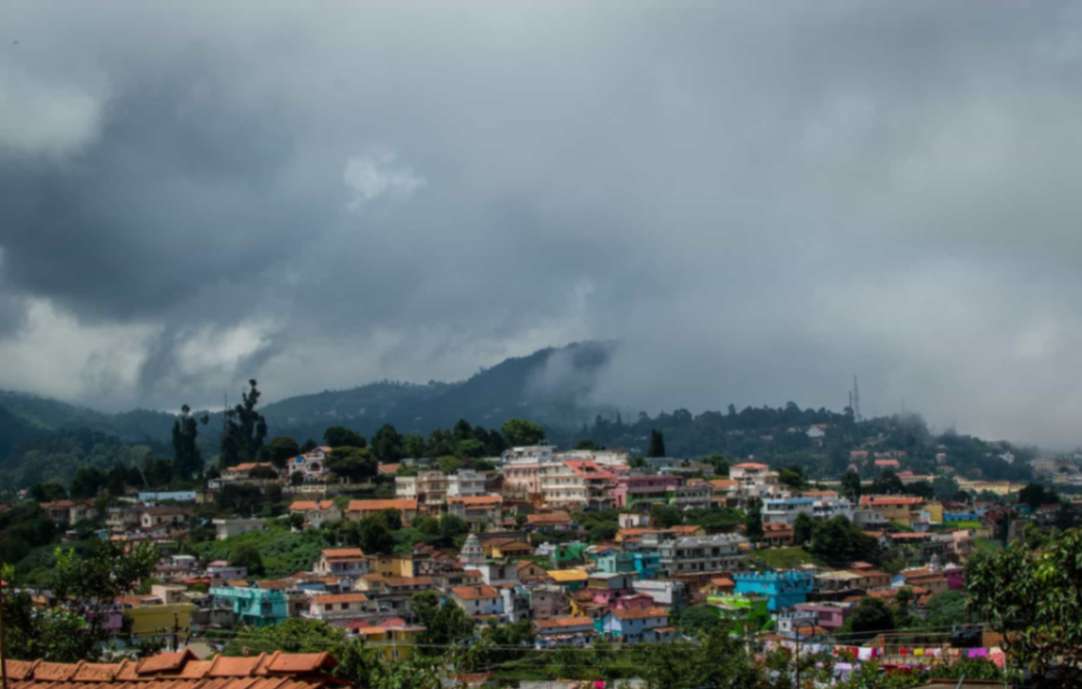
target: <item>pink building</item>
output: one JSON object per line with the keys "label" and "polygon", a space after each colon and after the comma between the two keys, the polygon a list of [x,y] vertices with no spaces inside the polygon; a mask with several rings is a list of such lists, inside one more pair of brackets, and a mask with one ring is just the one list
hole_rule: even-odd
{"label": "pink building", "polygon": [[816,625],[828,630],[834,630],[842,627],[851,608],[851,604],[835,602],[822,601],[802,603],[793,606],[795,610],[815,613],[817,620]]}
{"label": "pink building", "polygon": [[631,506],[640,501],[657,502],[665,501],[668,491],[681,485],[682,481],[681,477],[670,475],[657,475],[629,474],[618,477],[612,495],[616,508],[625,508]]}

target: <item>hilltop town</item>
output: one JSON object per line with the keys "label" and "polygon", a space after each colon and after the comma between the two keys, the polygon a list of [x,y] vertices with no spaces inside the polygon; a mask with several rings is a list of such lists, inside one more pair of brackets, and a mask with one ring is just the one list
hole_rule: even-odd
{"label": "hilltop town", "polygon": [[[926,677],[959,666],[994,677],[1008,665],[1002,628],[975,614],[967,568],[975,558],[1074,525],[1080,507],[1045,485],[966,479],[953,470],[947,448],[939,449],[934,473],[915,473],[908,451],[878,445],[850,448],[844,474],[812,481],[799,469],[746,458],[665,456],[663,433],[652,432],[645,455],[583,442],[576,450],[545,444],[541,426],[517,418],[492,432],[463,423],[431,438],[469,451],[408,457],[405,438],[387,426],[369,440],[345,427],[328,427],[323,445],[276,438],[233,462],[203,469],[191,416],[178,416],[175,467],[195,471],[184,489],[135,489],[131,470],[80,470],[68,487],[56,482],[25,489],[0,515],[11,589],[8,603],[25,617],[7,652],[73,661],[84,655],[135,659],[155,650],[182,651],[195,657],[299,650],[331,652],[353,642],[387,663],[443,658],[455,649],[482,648],[484,660],[438,666],[469,684],[583,677],[583,669],[567,659],[554,671],[547,652],[626,654],[637,648],[677,648],[711,635],[738,642],[754,658],[791,657],[837,682],[858,676],[863,663]],[[59,609],[83,618],[84,643],[55,648],[32,639]],[[254,396],[248,409],[238,406],[234,447],[245,448],[258,436]],[[599,660],[590,676],[641,678],[641,673]],[[108,591],[79,587],[95,576],[110,580]],[[800,431],[814,442],[828,429],[812,424]],[[486,447],[505,447],[498,455],[484,455]]]}

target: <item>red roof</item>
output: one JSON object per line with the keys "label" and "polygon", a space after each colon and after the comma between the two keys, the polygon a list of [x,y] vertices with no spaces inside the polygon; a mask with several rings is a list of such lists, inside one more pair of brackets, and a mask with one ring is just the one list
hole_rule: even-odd
{"label": "red roof", "polygon": [[563,616],[536,620],[534,625],[539,629],[561,629],[582,626],[587,626],[592,629],[593,620],[589,617],[583,616]]}
{"label": "red roof", "polygon": [[502,505],[503,500],[500,495],[481,495],[479,496],[453,496],[448,498],[447,501],[450,504],[461,504],[467,507],[490,506]]}
{"label": "red roof", "polygon": [[91,686],[95,689],[158,689],[166,686],[170,689],[222,689],[233,684],[227,678],[247,678],[242,685],[247,689],[317,689],[337,683],[327,674],[336,663],[327,653],[266,653],[250,657],[233,657],[219,656],[211,660],[198,660],[188,650],[177,652],[163,653],[140,660],[125,660],[114,663],[57,663],[38,660],[7,660],[5,664],[6,675],[11,689],[60,689],[75,686]]}
{"label": "red roof", "polygon": [[484,585],[476,586],[459,586],[451,589],[451,593],[456,597],[463,600],[477,600],[497,598],[499,594],[496,589],[490,586]]}
{"label": "red roof", "polygon": [[363,558],[364,554],[362,549],[358,547],[347,547],[345,548],[327,548],[322,551],[322,556],[328,560],[337,559],[354,559]]}
{"label": "red roof", "polygon": [[625,608],[613,610],[613,615],[622,620],[627,619],[664,618],[668,619],[669,611],[667,608],[655,606],[646,608]]}
{"label": "red roof", "polygon": [[860,499],[860,505],[868,507],[883,506],[913,506],[922,504],[926,501],[922,497],[912,496],[878,495],[863,495]]}
{"label": "red roof", "polygon": [[410,511],[417,511],[417,499],[399,498],[394,499],[375,499],[353,500],[349,501],[348,506],[348,512],[365,512],[389,510]]}
{"label": "red roof", "polygon": [[570,514],[565,511],[554,511],[550,512],[535,513],[527,515],[527,523],[533,525],[543,525],[570,524],[572,520]]}
{"label": "red roof", "polygon": [[343,593],[341,594],[329,594],[314,596],[312,599],[314,603],[319,604],[352,603],[365,603],[368,599],[364,593]]}
{"label": "red roof", "polygon": [[290,504],[289,510],[293,512],[301,512],[331,509],[334,505],[334,500],[323,500],[319,501],[309,500],[297,500]]}
{"label": "red roof", "polygon": [[736,468],[748,470],[765,470],[769,469],[769,465],[763,463],[753,462],[745,462],[733,465],[733,468]]}

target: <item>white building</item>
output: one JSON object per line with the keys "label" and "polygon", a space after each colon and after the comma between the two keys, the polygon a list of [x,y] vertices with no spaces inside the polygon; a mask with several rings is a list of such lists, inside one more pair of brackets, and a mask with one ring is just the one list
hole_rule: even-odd
{"label": "white building", "polygon": [[739,566],[744,557],[742,546],[746,547],[747,539],[741,535],[733,533],[723,533],[705,536],[688,536],[660,542],[658,546],[660,568],[670,576],[729,571]]}
{"label": "white building", "polygon": [[448,497],[471,497],[486,495],[486,475],[481,472],[466,469],[462,469],[447,477],[447,484],[446,493]]}
{"label": "white building", "polygon": [[366,594],[355,592],[349,593],[316,595],[311,598],[305,617],[328,622],[352,620],[368,616],[367,604],[368,600]]}
{"label": "white building", "polygon": [[763,522],[769,524],[780,524],[791,526],[795,521],[798,514],[805,514],[813,518],[822,518],[827,519],[837,516],[843,516],[852,522],[854,518],[854,508],[851,502],[846,498],[825,496],[819,497],[794,496],[785,498],[768,498],[763,501],[762,514]]}
{"label": "white building", "polygon": [[496,616],[503,616],[503,598],[495,587],[486,585],[454,586],[450,593],[452,599],[471,617]]}
{"label": "white building", "polygon": [[787,497],[789,492],[780,485],[778,472],[771,470],[768,465],[756,462],[745,462],[736,464],[730,467],[729,477],[734,483],[731,494],[743,500]]}

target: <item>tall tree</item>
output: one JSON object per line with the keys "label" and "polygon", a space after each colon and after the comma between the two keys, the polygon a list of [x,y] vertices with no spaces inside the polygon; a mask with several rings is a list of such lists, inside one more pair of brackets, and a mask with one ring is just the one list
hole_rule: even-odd
{"label": "tall tree", "polygon": [[655,429],[651,429],[650,433],[647,457],[667,457],[663,435],[661,432]]}
{"label": "tall tree", "polygon": [[242,393],[242,403],[225,412],[226,423],[221,446],[223,467],[236,464],[242,459],[254,459],[258,456],[267,432],[267,425],[264,417],[255,410],[261,395],[255,379],[249,379],[249,391]]}
{"label": "tall tree", "polygon": [[393,425],[385,424],[378,429],[371,441],[371,450],[378,462],[395,462],[403,457],[403,437],[398,432]]}
{"label": "tall tree", "polygon": [[841,486],[844,496],[854,503],[858,502],[862,493],[862,486],[860,478],[858,474],[852,470],[848,470],[843,476],[841,482]]}
{"label": "tall tree", "polygon": [[755,500],[748,510],[745,520],[745,534],[748,539],[755,541],[760,540],[763,535],[763,529],[761,511],[761,505],[759,501]]}
{"label": "tall tree", "polygon": [[794,534],[794,541],[796,545],[801,546],[808,542],[812,537],[815,525],[815,521],[811,516],[804,512],[799,512],[796,517],[793,524]]}
{"label": "tall tree", "polygon": [[178,477],[189,478],[203,470],[203,460],[201,452],[197,444],[198,432],[198,424],[208,424],[209,418],[206,414],[198,418],[192,415],[189,405],[183,404],[181,408],[181,412],[174,420],[172,431],[172,442],[174,450],[174,472]]}
{"label": "tall tree", "polygon": [[895,628],[894,616],[889,608],[881,600],[869,597],[861,600],[846,622],[844,627],[846,634],[853,635],[849,638],[869,638],[878,633],[890,631]]}
{"label": "tall tree", "polygon": [[518,418],[506,421],[501,428],[502,434],[509,446],[526,446],[539,444],[545,437],[544,429],[535,422]]}
{"label": "tall tree", "polygon": [[286,436],[279,436],[272,439],[265,449],[267,457],[273,465],[279,469],[283,469],[287,465],[288,461],[301,453],[300,447],[294,438]]}
{"label": "tall tree", "polygon": [[860,502],[860,493],[861,489],[860,482],[860,475],[853,471],[852,468],[842,476],[842,494],[851,501],[855,503]]}
{"label": "tall tree", "polygon": [[367,447],[367,442],[362,435],[344,426],[330,426],[324,432],[324,440],[327,445],[333,448],[344,447],[350,447],[363,448]]}
{"label": "tall tree", "polygon": [[1038,678],[1051,677],[1055,664],[1071,675],[1046,686],[1082,686],[1082,545],[1082,530],[1072,529],[1037,546],[1015,541],[1002,550],[981,553],[968,564],[965,584],[970,595],[970,611],[975,619],[983,621],[1003,635],[1008,656],[1015,668],[1032,672]]}

